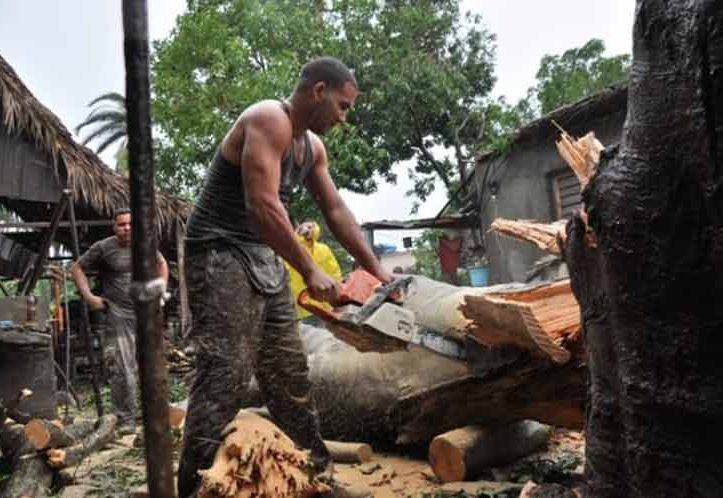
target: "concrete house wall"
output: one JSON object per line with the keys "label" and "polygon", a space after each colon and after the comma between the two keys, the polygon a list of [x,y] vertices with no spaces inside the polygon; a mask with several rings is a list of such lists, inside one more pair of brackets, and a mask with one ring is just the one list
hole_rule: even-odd
{"label": "concrete house wall", "polygon": [[526,275],[535,262],[546,254],[531,245],[489,232],[489,226],[495,218],[522,219],[550,222],[559,218],[554,184],[556,175],[571,171],[558,154],[555,143],[560,133],[550,120],[555,120],[569,133],[579,138],[591,130],[606,147],[619,143],[627,107],[627,92],[625,87],[616,87],[556,111],[521,129],[505,155],[499,156],[489,155],[481,157],[476,166],[475,175],[478,202],[480,206],[480,223],[490,264],[490,282],[497,283],[526,280]]}

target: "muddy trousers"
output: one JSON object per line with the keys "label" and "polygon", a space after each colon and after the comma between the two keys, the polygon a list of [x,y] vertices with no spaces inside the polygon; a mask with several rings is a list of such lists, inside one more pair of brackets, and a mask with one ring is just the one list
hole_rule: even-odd
{"label": "muddy trousers", "polygon": [[119,426],[134,426],[138,408],[138,386],[137,382],[138,374],[135,335],[135,317],[122,317],[110,310],[107,320],[108,326],[106,334],[106,348],[105,355],[110,388],[112,412],[117,415]]}
{"label": "muddy trousers", "polygon": [[320,435],[315,404],[311,395],[307,363],[295,320],[295,312],[288,287],[277,295],[265,296],[256,291],[239,261],[228,251],[209,250],[186,256],[186,273],[192,320],[189,342],[196,348],[196,369],[190,392],[178,478],[178,493],[180,498],[193,497],[201,484],[197,471],[211,466],[222,430],[234,417],[239,408],[250,405],[250,379],[255,375],[265,402],[274,420],[300,447],[310,449],[316,462],[327,462],[329,457]]}

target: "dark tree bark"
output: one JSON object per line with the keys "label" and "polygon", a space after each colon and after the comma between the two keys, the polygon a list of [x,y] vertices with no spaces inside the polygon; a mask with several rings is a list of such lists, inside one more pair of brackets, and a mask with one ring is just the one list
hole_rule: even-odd
{"label": "dark tree bark", "polygon": [[579,218],[570,221],[565,255],[570,268],[573,289],[582,309],[590,372],[588,404],[586,469],[589,497],[723,497],[723,459],[720,455],[723,431],[723,189],[723,2],[716,0],[641,0],[637,2],[628,114],[619,149],[606,152],[597,173],[583,194],[597,246],[593,249],[584,241],[585,227]]}

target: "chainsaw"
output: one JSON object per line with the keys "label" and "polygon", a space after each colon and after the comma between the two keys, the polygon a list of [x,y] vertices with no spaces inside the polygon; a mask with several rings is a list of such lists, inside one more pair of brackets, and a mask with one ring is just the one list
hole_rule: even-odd
{"label": "chainsaw", "polygon": [[360,351],[389,352],[409,349],[413,347],[421,347],[441,355],[462,360],[466,357],[465,344],[419,324],[414,311],[404,306],[404,299],[413,276],[402,276],[385,285],[369,273],[361,269],[356,269],[339,286],[338,301],[333,309],[325,308],[311,298],[307,289],[301,292],[298,298],[299,305],[326,322],[331,332],[340,339],[350,344]]}

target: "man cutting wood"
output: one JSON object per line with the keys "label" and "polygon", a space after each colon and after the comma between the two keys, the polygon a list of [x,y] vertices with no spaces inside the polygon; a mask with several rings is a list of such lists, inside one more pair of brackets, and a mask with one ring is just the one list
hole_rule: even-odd
{"label": "man cutting wood", "polygon": [[250,106],[239,117],[217,149],[201,195],[188,223],[186,246],[186,271],[193,323],[189,337],[197,351],[196,377],[191,388],[178,480],[180,498],[193,497],[200,483],[197,471],[210,466],[223,428],[243,405],[249,405],[248,388],[252,374],[256,375],[266,404],[275,421],[300,446],[310,450],[316,469],[323,470],[329,462],[329,455],[319,433],[315,404],[310,392],[307,362],[298,333],[293,305],[282,258],[301,274],[313,299],[334,301],[338,284],[315,264],[309,253],[298,242],[286,209],[293,188],[302,183],[317,203],[333,235],[363,267],[385,283],[393,278],[383,270],[364,238],[359,227],[331,180],[325,147],[319,136],[338,124],[343,124],[360,90],[351,71],[338,60],[326,57],[307,62],[289,100],[264,100]]}

